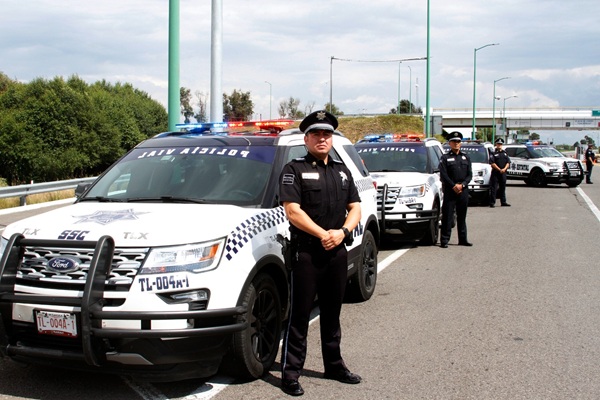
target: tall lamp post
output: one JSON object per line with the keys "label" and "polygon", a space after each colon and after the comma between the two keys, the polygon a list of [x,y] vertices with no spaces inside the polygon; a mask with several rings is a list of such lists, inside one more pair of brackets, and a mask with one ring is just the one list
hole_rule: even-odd
{"label": "tall lamp post", "polygon": [[266,81],[265,81],[269,86],[270,87],[269,94],[269,119],[272,119],[272,113],[271,115],[272,105],[272,85],[270,82]]}
{"label": "tall lamp post", "polygon": [[398,96],[397,109],[397,113],[395,114],[400,114],[401,94],[401,89],[400,91],[401,85],[401,67],[402,61],[399,61],[398,70]]}
{"label": "tall lamp post", "polygon": [[475,140],[476,114],[476,61],[477,51],[478,51],[486,47],[492,46],[499,45],[499,43],[491,43],[474,49],[474,66],[473,71],[474,69],[473,78],[473,105],[472,128],[472,132],[471,139]]}
{"label": "tall lamp post", "polygon": [[410,68],[409,69],[409,114],[412,114],[412,101],[411,97],[412,93],[412,70],[410,65],[406,67]]}
{"label": "tall lamp post", "polygon": [[505,134],[507,131],[507,127],[505,109],[506,100],[511,98],[515,98],[519,96],[515,95],[512,95],[512,96],[505,97],[503,100],[503,114],[502,112],[504,130]]}
{"label": "tall lamp post", "polygon": [[500,98],[496,98],[496,83],[502,80],[509,79],[511,78],[509,77],[504,77],[493,81],[495,82],[494,83],[493,90],[493,118],[492,127],[492,143],[496,142],[495,141],[496,126],[495,113],[495,101]]}

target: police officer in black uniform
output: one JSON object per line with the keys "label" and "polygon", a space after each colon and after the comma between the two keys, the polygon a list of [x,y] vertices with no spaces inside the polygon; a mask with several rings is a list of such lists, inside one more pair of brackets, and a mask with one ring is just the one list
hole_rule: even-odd
{"label": "police officer in black uniform", "polygon": [[595,160],[595,155],[593,151],[593,145],[592,143],[588,143],[588,147],[585,153],[586,165],[586,183],[589,184],[594,184],[591,180],[591,175]]}
{"label": "police officer in black uniform", "polygon": [[349,170],[344,164],[329,157],[332,146],[333,134],[338,125],[337,119],[331,114],[323,110],[311,113],[298,126],[305,135],[304,139],[308,152],[306,156],[292,161],[283,168],[280,181],[280,201],[290,222],[292,248],[297,248],[291,271],[291,309],[282,348],[282,390],[288,394],[298,396],[305,393],[298,381],[305,361],[309,318],[315,297],[318,294],[320,312],[320,328],[325,378],[351,384],[360,383],[361,377],[350,372],[342,359],[340,345],[341,337],[340,314],[347,278],[347,251],[344,243],[352,238],[351,234],[361,219],[360,197]]}
{"label": "police officer in black uniform", "polygon": [[511,206],[507,203],[506,196],[506,183],[507,179],[506,172],[510,165],[510,159],[503,147],[504,141],[501,137],[495,140],[495,151],[490,157],[490,163],[492,170],[490,181],[490,201],[489,205],[491,208],[495,207],[496,199],[499,198],[501,202],[501,206]]}
{"label": "police officer in black uniform", "polygon": [[469,198],[468,189],[468,185],[472,178],[472,166],[471,161],[468,155],[460,151],[461,143],[463,137],[460,132],[453,132],[448,135],[448,140],[450,147],[450,151],[442,156],[439,166],[440,174],[444,196],[442,208],[442,222],[440,238],[440,246],[446,249],[451,235],[452,221],[456,211],[459,245],[468,246],[473,246],[467,239],[467,235],[466,218]]}

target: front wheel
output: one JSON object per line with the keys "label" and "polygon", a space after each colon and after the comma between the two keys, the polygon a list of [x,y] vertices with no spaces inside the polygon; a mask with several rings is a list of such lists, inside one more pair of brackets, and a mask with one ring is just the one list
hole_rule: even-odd
{"label": "front wheel", "polygon": [[230,352],[224,360],[223,366],[226,371],[242,379],[255,379],[259,378],[269,371],[275,360],[278,350],[282,324],[282,312],[280,296],[274,281],[269,275],[260,274],[252,282],[247,289],[242,302],[249,307],[244,319],[249,322],[249,327],[243,331],[235,333],[233,338]]}
{"label": "front wheel", "polygon": [[546,178],[544,172],[540,169],[534,169],[531,173],[528,179],[528,180],[531,185],[532,186],[537,187],[541,187],[546,186]]}
{"label": "front wheel", "polygon": [[376,242],[371,231],[366,230],[363,236],[363,241],[361,247],[361,256],[360,263],[356,272],[351,278],[348,287],[348,299],[351,301],[360,302],[368,300],[373,294],[375,289],[377,278],[377,255],[378,251]]}
{"label": "front wheel", "polygon": [[429,246],[434,245],[437,243],[439,237],[440,217],[440,212],[439,205],[436,200],[433,207],[432,212],[435,218],[431,219],[427,225],[427,229],[425,233],[420,242],[423,245]]}

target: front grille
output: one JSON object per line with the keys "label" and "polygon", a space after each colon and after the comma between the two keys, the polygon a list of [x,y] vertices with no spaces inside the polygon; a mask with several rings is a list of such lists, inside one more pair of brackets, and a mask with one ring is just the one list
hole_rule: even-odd
{"label": "front grille", "polygon": [[[387,191],[387,195],[385,201],[385,210],[387,211],[392,210],[400,195],[401,187],[391,188],[388,187]],[[377,203],[378,211],[381,211],[382,207],[383,188],[377,188]]]}
{"label": "front grille", "polygon": [[[93,256],[93,250],[59,248],[27,247],[21,264],[17,272],[17,279],[19,284],[26,286],[45,287],[66,290],[83,290],[85,285],[91,260]],[[114,291],[128,290],[134,279],[148,252],[148,248],[140,248],[136,249],[115,249],[110,272],[106,281],[105,290]],[[51,271],[46,268],[48,261],[55,257],[63,257],[66,256],[74,257],[80,260],[80,268],[73,272],[63,273]]]}

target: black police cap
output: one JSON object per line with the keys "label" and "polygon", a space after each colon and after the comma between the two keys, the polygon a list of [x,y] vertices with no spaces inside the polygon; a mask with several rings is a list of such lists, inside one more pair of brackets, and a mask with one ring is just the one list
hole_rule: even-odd
{"label": "black police cap", "polygon": [[463,136],[460,132],[456,131],[452,132],[448,135],[448,140],[451,141],[462,141],[463,137]]}
{"label": "black police cap", "polygon": [[299,125],[299,129],[305,134],[314,129],[319,129],[333,131],[338,127],[338,122],[336,117],[332,114],[324,110],[320,110],[312,113],[306,116]]}

